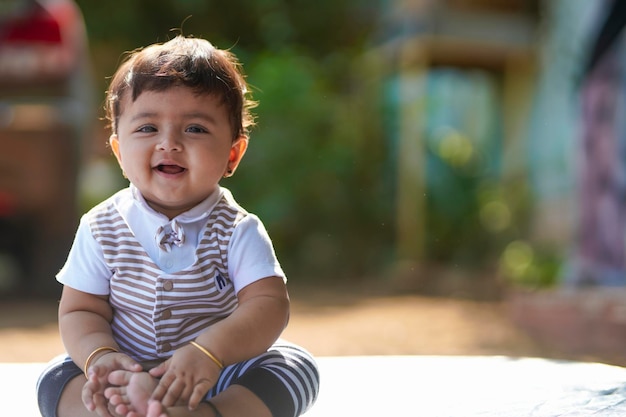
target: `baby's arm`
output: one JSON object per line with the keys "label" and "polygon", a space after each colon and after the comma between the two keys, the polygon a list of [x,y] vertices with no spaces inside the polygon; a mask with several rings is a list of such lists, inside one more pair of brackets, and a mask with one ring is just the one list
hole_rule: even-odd
{"label": "baby's arm", "polygon": [[282,277],[269,277],[257,281],[243,288],[238,294],[238,308],[228,317],[208,329],[197,338],[196,342],[207,349],[226,364],[237,363],[259,355],[267,350],[278,338],[288,323],[289,317],[289,298],[286,286]]}
{"label": "baby's arm", "polygon": [[[65,286],[63,290],[59,308],[59,326],[62,339],[68,353],[74,362],[81,367],[88,365],[90,369],[83,369],[88,380],[83,389],[82,398],[85,405],[91,411],[98,410],[101,415],[108,415],[106,400],[103,394],[107,383],[108,374],[114,369],[124,369],[132,371],[140,371],[142,367],[125,354],[114,352],[120,349],[113,338],[110,323],[112,319],[112,309],[108,302],[108,297],[85,293]],[[112,349],[99,349],[106,347]]]}
{"label": "baby's arm", "polygon": [[[289,317],[289,299],[286,286],[281,277],[268,277],[255,282],[243,288],[238,294],[238,308],[229,316],[200,334],[195,341],[218,360],[227,365],[243,361],[259,355],[267,350],[278,338],[287,324]],[[209,389],[216,383],[220,370],[215,361],[193,345],[186,345],[177,351],[170,359],[151,371],[152,376],[163,376],[153,395],[154,399],[162,401],[165,406],[173,405],[180,399],[189,398],[189,407],[194,409]]]}

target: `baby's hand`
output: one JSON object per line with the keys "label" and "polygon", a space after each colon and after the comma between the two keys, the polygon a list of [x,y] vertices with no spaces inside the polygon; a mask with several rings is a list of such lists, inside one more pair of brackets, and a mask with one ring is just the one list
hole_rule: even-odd
{"label": "baby's hand", "polygon": [[112,417],[108,409],[108,402],[104,395],[104,390],[109,384],[108,380],[109,374],[113,371],[121,369],[136,372],[140,372],[142,369],[141,365],[136,362],[126,354],[120,353],[108,353],[98,358],[96,363],[89,367],[87,372],[88,378],[82,390],[82,399],[83,403],[88,410],[96,412],[99,416],[106,417]]}
{"label": "baby's hand", "polygon": [[182,403],[187,403],[190,410],[195,410],[206,394],[217,382],[221,369],[204,355],[201,351],[190,345],[186,345],[176,351],[171,358],[149,371],[151,375],[160,379],[159,383],[152,395],[152,399],[159,401],[166,407]]}

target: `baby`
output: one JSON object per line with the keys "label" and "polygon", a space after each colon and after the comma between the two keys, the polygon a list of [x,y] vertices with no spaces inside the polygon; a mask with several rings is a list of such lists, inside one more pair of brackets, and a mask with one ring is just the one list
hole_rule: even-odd
{"label": "baby", "polygon": [[39,404],[43,417],[122,416],[244,416],[248,417],[299,416],[315,402],[320,381],[315,361],[306,350],[278,339],[290,317],[286,280],[267,232],[259,218],[243,209],[219,182],[234,173],[247,149],[254,103],[248,96],[245,80],[235,56],[201,39],[178,36],[169,41],[130,53],[113,77],[107,93],[106,110],[111,126],[110,146],[130,185],[88,211],[82,218],[67,260],[57,277],[64,287],[59,308],[59,329],[68,355],[53,361],[38,382]]}

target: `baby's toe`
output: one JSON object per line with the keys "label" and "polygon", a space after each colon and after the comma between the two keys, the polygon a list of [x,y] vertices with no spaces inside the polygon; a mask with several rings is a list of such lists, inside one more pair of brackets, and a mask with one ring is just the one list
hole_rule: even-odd
{"label": "baby's toe", "polygon": [[121,386],[129,385],[128,384],[133,374],[133,373],[128,371],[122,370],[116,370],[111,372],[108,376],[108,382],[114,385]]}
{"label": "baby's toe", "polygon": [[122,389],[119,387],[107,387],[104,391],[104,395],[107,399],[111,400],[110,399],[115,396],[119,396],[123,395]]}

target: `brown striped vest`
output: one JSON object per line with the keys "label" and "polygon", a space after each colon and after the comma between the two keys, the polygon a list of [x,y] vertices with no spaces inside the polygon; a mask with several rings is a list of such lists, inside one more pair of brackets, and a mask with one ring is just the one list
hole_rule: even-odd
{"label": "brown striped vest", "polygon": [[112,272],[110,280],[110,302],[113,308],[112,328],[114,337],[123,350],[140,362],[165,360],[180,346],[192,340],[203,330],[232,313],[237,305],[237,298],[228,271],[228,261],[227,252],[231,236],[236,225],[247,213],[240,207],[229,203],[226,198],[222,197],[209,216],[208,222],[196,250],[196,260],[193,265],[174,273],[165,273],[151,259],[137,240],[120,214],[112,203],[103,205],[100,210],[94,210],[90,222],[92,234],[102,248],[106,262]]}

